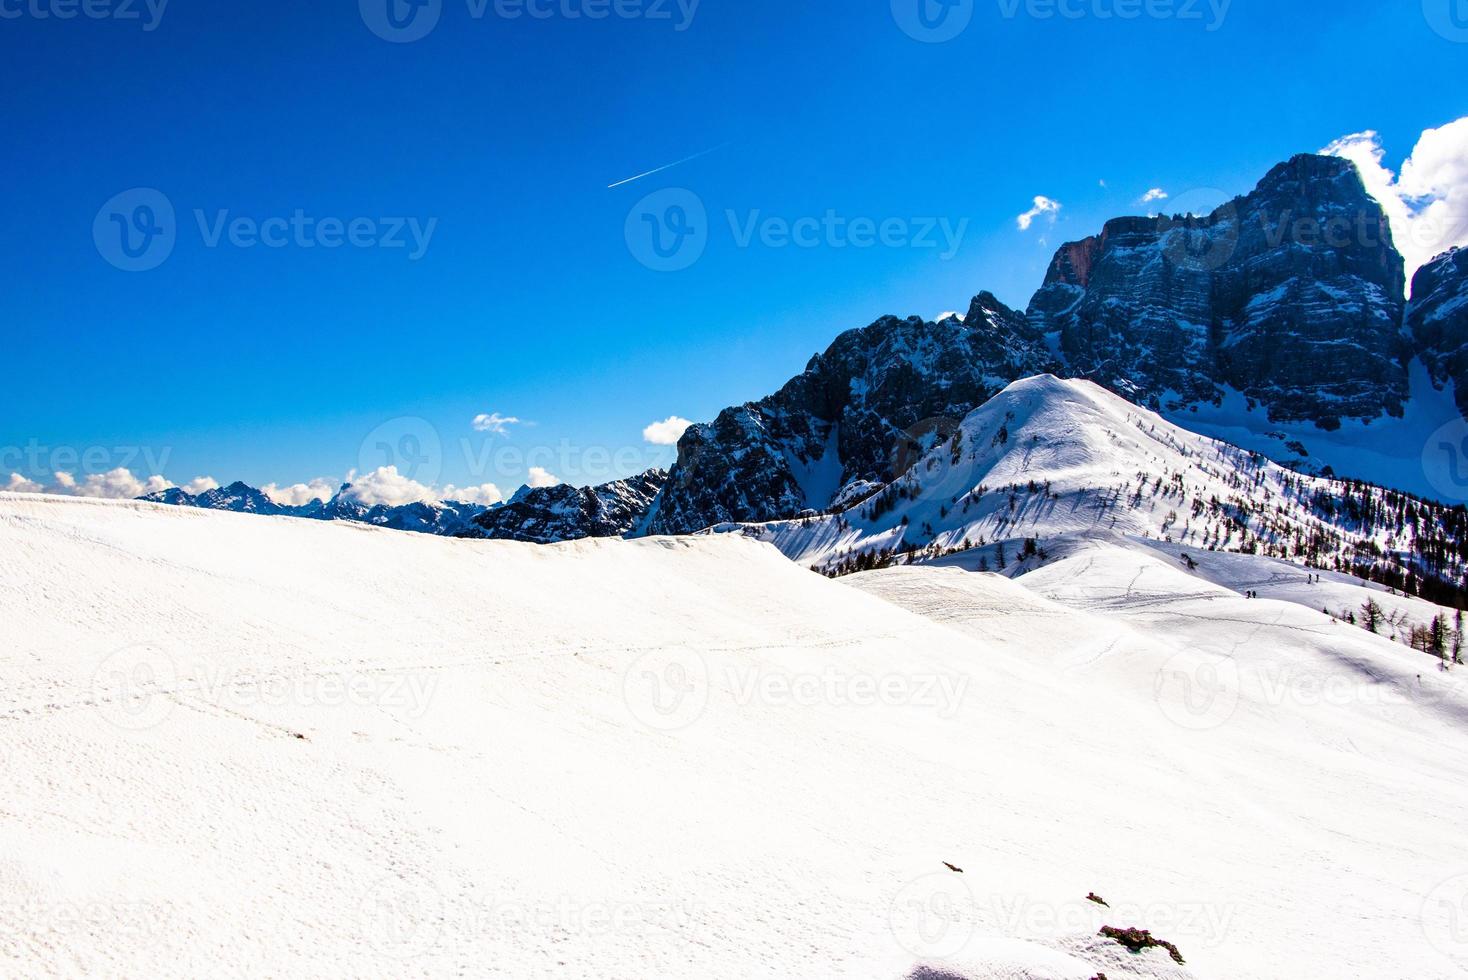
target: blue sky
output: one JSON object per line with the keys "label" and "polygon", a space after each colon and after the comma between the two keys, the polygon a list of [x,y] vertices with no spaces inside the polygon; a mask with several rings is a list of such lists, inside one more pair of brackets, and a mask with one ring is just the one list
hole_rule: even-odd
{"label": "blue sky", "polygon": [[[642,438],[647,424],[675,415],[696,421],[773,390],[840,332],[882,316],[961,309],[983,288],[1020,307],[1039,284],[1055,244],[1095,232],[1106,217],[1146,211],[1139,198],[1155,186],[1181,201],[1244,192],[1277,161],[1360,130],[1378,129],[1391,167],[1409,154],[1422,131],[1467,114],[1468,35],[1417,0],[1245,0],[1153,0],[1135,20],[1112,16],[1118,0],[1065,0],[1078,17],[1047,16],[1048,0],[972,0],[966,28],[945,43],[928,43],[904,4],[762,0],[620,0],[625,16],[590,19],[598,0],[535,0],[545,17],[503,17],[494,0],[445,0],[425,37],[392,44],[381,1],[229,4],[88,0],[110,16],[59,18],[70,0],[0,0],[0,161],[8,178],[3,267],[6,344],[0,471],[44,482],[53,469],[161,471],[173,483],[208,474],[221,482],[294,483],[371,466],[381,444],[420,449],[416,477],[441,484],[518,486],[535,463],[574,483],[673,458]],[[690,193],[707,214],[697,261],[675,272],[649,269],[638,202],[668,188]],[[116,268],[116,234],[140,216],[135,188],[155,188],[174,211],[171,253],[148,272]],[[1022,233],[1014,220],[1040,194],[1063,205]],[[822,222],[804,245],[785,243],[772,219]],[[850,245],[863,220],[885,227],[885,244]],[[494,412],[521,422],[476,433],[473,418]],[[610,184],[711,149],[692,161],[619,187]],[[249,245],[260,225],[283,246]],[[283,230],[298,213],[310,231]],[[964,232],[952,249],[943,228]]]}

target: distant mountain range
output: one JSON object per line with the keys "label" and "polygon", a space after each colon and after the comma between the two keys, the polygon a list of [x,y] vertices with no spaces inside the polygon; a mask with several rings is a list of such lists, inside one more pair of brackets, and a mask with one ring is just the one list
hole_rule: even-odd
{"label": "distant mountain range", "polygon": [[[971,429],[971,415],[1018,380],[1040,376],[1086,379],[1195,433],[1214,436],[1300,473],[1353,478],[1425,496],[1433,493],[1418,459],[1434,428],[1468,413],[1468,249],[1447,252],[1417,272],[1407,300],[1403,264],[1386,217],[1348,160],[1305,154],[1273,168],[1254,191],[1204,215],[1133,217],[1108,221],[1100,234],[1059,247],[1043,284],[1023,313],[983,291],[964,314],[933,321],[889,316],[840,336],[779,391],[761,400],[723,410],[713,422],[692,426],[681,439],[674,467],[590,488],[524,488],[502,507],[452,503],[365,507],[345,487],[330,501],[285,508],[243,483],[191,497],[177,488],[143,498],[162,503],[321,519],[342,519],[428,533],[548,543],[587,537],[690,534],[721,525],[751,525],[832,515],[898,484],[935,448]],[[1338,535],[1331,555],[1405,552],[1393,567],[1405,574],[1417,559],[1399,543],[1349,537],[1354,532],[1306,505],[1291,533]],[[911,534],[869,527],[841,549],[912,545]],[[923,547],[945,547],[935,524]],[[1449,561],[1429,573],[1451,577],[1458,566]],[[1003,531],[996,524],[979,532],[987,541]],[[1137,472],[1172,478],[1131,462]]]}
{"label": "distant mountain range", "polygon": [[301,506],[290,506],[277,503],[261,490],[237,481],[229,486],[194,494],[173,488],[145,495],[140,500],[156,503],[273,516],[285,516],[318,520],[346,520],[398,530],[452,536],[466,529],[474,519],[488,509],[482,505],[460,502],[416,502],[398,506],[364,504],[352,494],[351,484],[345,484],[329,501],[316,500]]}

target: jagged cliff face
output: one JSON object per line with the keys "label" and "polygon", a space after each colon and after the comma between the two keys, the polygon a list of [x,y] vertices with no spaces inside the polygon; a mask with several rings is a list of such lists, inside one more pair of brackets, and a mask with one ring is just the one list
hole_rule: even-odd
{"label": "jagged cliff face", "polygon": [[1233,201],[1206,217],[1121,218],[1107,223],[1101,235],[1061,248],[1028,312],[1034,328],[1054,336],[1072,374],[1089,378],[1145,404],[1168,409],[1219,398],[1222,386],[1234,387],[1282,421],[1308,420],[1332,428],[1342,420],[1400,413],[1408,390],[1402,332],[1404,272],[1383,211],[1366,191],[1353,164],[1333,157],[1301,156],[1275,168],[1251,194]]}
{"label": "jagged cliff face", "polygon": [[581,488],[563,484],[545,488],[523,488],[505,505],[478,515],[458,536],[539,543],[625,536],[645,524],[650,507],[667,480],[667,471],[651,470],[638,476],[593,487]]}
{"label": "jagged cliff face", "polygon": [[1452,250],[1420,269],[1413,279],[1412,299],[1407,312],[1407,329],[1435,384],[1442,386],[1449,382],[1455,383],[1457,406],[1468,417],[1468,248]]}
{"label": "jagged cliff face", "polygon": [[985,292],[975,299],[967,316],[937,322],[889,317],[841,336],[780,391],[762,401],[724,410],[713,423],[691,427],[679,444],[679,458],[648,528],[654,534],[690,533],[723,521],[762,521],[826,508],[853,485],[885,483],[894,477],[904,458],[903,447],[951,419],[954,424],[1015,378],[1055,369],[1055,363],[1041,336],[1024,317]]}

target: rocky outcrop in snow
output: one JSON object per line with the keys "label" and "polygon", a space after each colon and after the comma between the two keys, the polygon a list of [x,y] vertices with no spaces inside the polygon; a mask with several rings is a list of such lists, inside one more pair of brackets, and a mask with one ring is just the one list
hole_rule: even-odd
{"label": "rocky outcrop in snow", "polygon": [[1407,312],[1407,330],[1436,384],[1443,385],[1450,381],[1455,383],[1457,404],[1464,415],[1468,417],[1468,248],[1453,249],[1420,269],[1413,280],[1412,299]]}
{"label": "rocky outcrop in snow", "polygon": [[1109,221],[1099,236],[1061,247],[1028,311],[1035,328],[1055,336],[1071,375],[1088,378],[1152,407],[1169,409],[1219,399],[1223,385],[1236,389],[1281,420],[1308,420],[1333,429],[1342,419],[1400,415],[1408,389],[1401,329],[1405,272],[1384,213],[1367,192],[1353,163],[1336,158],[1300,155],[1271,171],[1252,193],[1229,202],[1208,216],[1138,217]]}
{"label": "rocky outcrop in snow", "polygon": [[713,423],[692,427],[679,444],[679,459],[650,526],[657,533],[687,533],[729,522],[760,522],[837,509],[902,474],[915,457],[951,433],[965,415],[1012,381],[1046,372],[1094,381],[1136,403],[1174,414],[1219,404],[1228,392],[1240,392],[1262,426],[1298,423],[1338,430],[1344,421],[1403,415],[1411,355],[1431,347],[1438,382],[1466,371],[1462,260],[1442,259],[1419,276],[1415,345],[1404,331],[1404,265],[1380,205],[1367,192],[1353,163],[1336,158],[1304,155],[1275,167],[1252,192],[1207,215],[1113,219],[1098,236],[1061,246],[1025,315],[1012,310],[986,292],[975,299],[968,316],[936,323],[890,318],[844,335],[774,396],[723,411]]}
{"label": "rocky outcrop in snow", "polygon": [[523,488],[505,505],[479,515],[458,534],[462,537],[498,539],[537,543],[624,536],[645,524],[650,507],[667,480],[667,471],[651,470],[638,476],[593,487],[580,488],[564,484],[542,488]]}
{"label": "rocky outcrop in snow", "polygon": [[1038,548],[1064,535],[1101,533],[1170,542],[1198,553],[1231,552],[1267,556],[1383,583],[1403,592],[1445,602],[1463,598],[1464,563],[1458,543],[1468,536],[1468,521],[1462,512],[1377,487],[1298,474],[1242,449],[1191,433],[1091,382],[1043,376],[1018,381],[964,419],[947,440],[935,446],[900,478],[873,496],[839,514],[731,528],[768,540],[796,561],[835,572],[861,566],[862,555],[927,562],[970,550],[986,570],[1038,557]]}
{"label": "rocky outcrop in snow", "polygon": [[687,534],[723,521],[768,520],[826,508],[851,484],[862,481],[889,482],[899,471],[901,448],[934,419],[960,419],[1015,378],[1053,369],[1056,361],[1024,317],[986,292],[975,298],[967,316],[936,322],[886,317],[865,328],[845,333],[777,393],[761,401],[725,410],[713,423],[691,427],[679,443],[679,456],[650,526],[652,533]]}

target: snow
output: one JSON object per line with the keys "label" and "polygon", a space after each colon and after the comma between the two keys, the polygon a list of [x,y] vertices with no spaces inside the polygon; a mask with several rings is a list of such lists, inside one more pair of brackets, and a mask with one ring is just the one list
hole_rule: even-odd
{"label": "snow", "polygon": [[[1333,490],[1331,481],[1298,475],[1221,442],[1196,435],[1089,382],[1042,376],[1016,382],[964,419],[955,442],[937,446],[891,488],[892,508],[884,509],[874,503],[820,519],[778,522],[744,528],[800,563],[827,568],[847,553],[907,546],[942,549],[1105,531],[1172,540],[1201,549],[1237,547],[1243,533],[1225,518],[1242,506],[1250,508],[1250,533],[1277,540],[1310,534],[1323,525],[1308,499],[1315,489]],[[1347,528],[1328,529],[1345,539],[1391,549],[1387,534],[1356,535]]]}
{"label": "snow", "polygon": [[[1438,471],[1444,466],[1439,456],[1428,451],[1436,445],[1431,436],[1445,425],[1461,422],[1451,381],[1443,390],[1435,387],[1419,358],[1409,365],[1410,395],[1402,418],[1385,416],[1369,421],[1346,419],[1337,431],[1327,431],[1310,422],[1279,422],[1270,420],[1264,407],[1250,407],[1244,395],[1226,387],[1222,405],[1201,404],[1193,408],[1163,413],[1170,421],[1201,434],[1262,453],[1274,459],[1298,462],[1317,471],[1329,465],[1337,476],[1368,481],[1450,504],[1459,503],[1461,499],[1445,499],[1443,489],[1458,485]],[[1302,460],[1285,451],[1289,441],[1300,441],[1311,454]]]}
{"label": "snow", "polygon": [[[1468,704],[1460,677],[1426,670],[1425,658],[1292,602],[1247,599],[1181,569],[1172,555],[1099,537],[1018,580],[943,568],[901,568],[831,582],[738,535],[536,546],[409,535],[376,528],[118,502],[0,493],[0,976],[168,977],[205,975],[661,978],[1119,978],[1452,977],[1468,965],[1468,949],[1443,910],[1467,894],[1468,848],[1454,830],[1468,804],[1468,760],[1459,751]],[[1181,948],[1185,968],[1156,949],[1135,956],[1096,934],[1102,925],[1144,927]]]}

